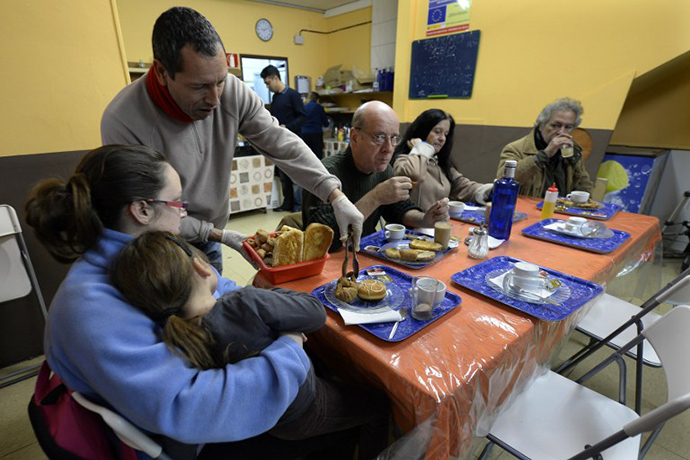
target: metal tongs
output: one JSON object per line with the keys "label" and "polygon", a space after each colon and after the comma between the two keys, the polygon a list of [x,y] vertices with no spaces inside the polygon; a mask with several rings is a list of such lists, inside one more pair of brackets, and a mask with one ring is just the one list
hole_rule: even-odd
{"label": "metal tongs", "polygon": [[[342,277],[350,278],[355,282],[359,274],[359,265],[356,252],[354,245],[354,238],[353,233],[351,229],[349,229],[347,238],[345,244],[345,255],[342,268]],[[352,257],[353,271],[351,272],[348,271],[348,263],[349,261],[348,254],[352,249]]]}

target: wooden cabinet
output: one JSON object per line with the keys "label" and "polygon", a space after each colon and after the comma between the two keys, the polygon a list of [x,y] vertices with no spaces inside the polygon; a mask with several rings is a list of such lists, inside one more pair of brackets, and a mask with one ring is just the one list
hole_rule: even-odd
{"label": "wooden cabinet", "polygon": [[[128,67],[130,78],[132,82],[136,80],[146,73],[152,64],[141,61],[136,62],[128,61]],[[241,67],[228,67],[228,72],[232,74],[241,79],[242,77]]]}

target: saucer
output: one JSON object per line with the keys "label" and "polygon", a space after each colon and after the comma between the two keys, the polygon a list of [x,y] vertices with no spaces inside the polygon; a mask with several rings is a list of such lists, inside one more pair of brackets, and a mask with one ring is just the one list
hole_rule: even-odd
{"label": "saucer", "polygon": [[519,291],[504,288],[504,277],[511,271],[511,267],[507,269],[502,269],[494,270],[486,274],[485,279],[486,284],[495,290],[516,300],[534,304],[561,304],[569,298],[571,294],[570,288],[555,277],[550,276],[545,278],[546,285],[553,280],[557,280],[561,283],[556,289],[550,289],[541,287],[533,288],[527,286],[521,287]]}

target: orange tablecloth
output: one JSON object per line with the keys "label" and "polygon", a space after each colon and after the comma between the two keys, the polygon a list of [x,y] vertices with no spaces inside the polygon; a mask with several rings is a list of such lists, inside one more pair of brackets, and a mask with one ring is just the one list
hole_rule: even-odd
{"label": "orange tablecloth", "polygon": [[[462,296],[462,305],[401,343],[383,342],[357,326],[345,326],[339,315],[329,310],[326,326],[310,337],[310,345],[328,364],[343,371],[357,373],[371,385],[381,388],[390,398],[396,423],[407,433],[414,428],[421,442],[428,442],[426,458],[443,459],[461,454],[470,446],[473,436],[485,434],[498,410],[513,391],[521,389],[548,360],[562,338],[571,331],[587,309],[583,308],[562,322],[543,322],[454,284],[449,280],[452,274],[481,262],[467,257],[467,247],[462,243],[458,249],[427,269],[411,270],[398,266],[394,268],[408,273],[434,276],[447,284],[449,290]],[[607,255],[595,254],[525,237],[519,231],[539,220],[538,200],[520,197],[517,209],[528,214],[528,220],[514,224],[510,240],[491,252],[490,257],[505,255],[521,259],[604,285],[629,264],[650,260],[661,237],[657,218],[621,212],[605,223],[612,228],[627,231],[632,235],[619,249]],[[283,287],[308,292],[339,277],[344,253],[341,249],[332,255],[321,275],[285,283]],[[465,239],[471,225],[453,221],[453,234]],[[385,262],[378,259],[359,254],[360,268]]]}

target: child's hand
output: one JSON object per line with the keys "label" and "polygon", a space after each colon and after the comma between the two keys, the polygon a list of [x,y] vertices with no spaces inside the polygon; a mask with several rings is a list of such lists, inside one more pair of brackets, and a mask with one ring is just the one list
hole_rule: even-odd
{"label": "child's hand", "polygon": [[286,336],[295,341],[298,345],[303,346],[303,342],[306,341],[306,337],[302,333],[298,332],[284,332],[280,334],[282,335],[280,336]]}

